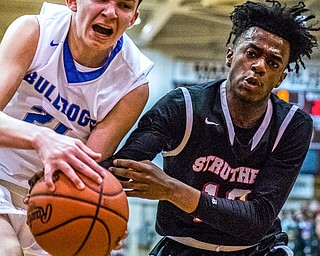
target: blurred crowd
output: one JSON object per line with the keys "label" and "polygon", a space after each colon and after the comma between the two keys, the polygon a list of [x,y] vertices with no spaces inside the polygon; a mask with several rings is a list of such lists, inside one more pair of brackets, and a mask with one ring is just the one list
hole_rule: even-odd
{"label": "blurred crowd", "polygon": [[320,256],[320,203],[317,201],[313,201],[303,206],[298,210],[282,210],[280,217],[282,221],[282,227],[284,231],[288,233],[289,241],[289,246],[294,252],[295,256]]}

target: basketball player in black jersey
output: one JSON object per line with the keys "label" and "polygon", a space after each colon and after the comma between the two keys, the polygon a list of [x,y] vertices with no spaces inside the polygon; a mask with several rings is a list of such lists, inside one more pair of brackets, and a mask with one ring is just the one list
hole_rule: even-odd
{"label": "basketball player in black jersey", "polygon": [[[234,9],[231,15],[233,26],[227,43],[233,43],[226,56],[226,65],[230,68],[226,80],[216,81],[189,87],[179,88],[170,92],[157,102],[142,118],[137,129],[133,132],[122,149],[113,157],[101,164],[117,176],[126,178],[121,181],[129,196],[159,200],[156,227],[157,232],[164,237],[149,255],[168,256],[255,255],[293,255],[291,250],[286,246],[287,236],[282,232],[278,215],[285,202],[298,174],[308,149],[312,133],[313,126],[311,117],[295,106],[285,102],[272,93],[273,89],[279,87],[288,72],[294,70],[298,72],[303,56],[310,57],[313,47],[317,46],[316,38],[311,31],[320,29],[308,24],[315,16],[308,16],[309,11],[302,2],[292,7],[282,5],[277,1],[266,1],[269,3],[256,3],[248,1]],[[164,160],[163,171],[150,162],[159,152],[163,152]]]}

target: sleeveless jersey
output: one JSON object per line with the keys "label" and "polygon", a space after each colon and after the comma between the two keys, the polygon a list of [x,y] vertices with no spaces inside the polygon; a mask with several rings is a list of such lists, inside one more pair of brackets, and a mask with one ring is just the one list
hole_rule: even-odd
{"label": "sleeveless jersey", "polygon": [[[250,132],[251,140],[244,144],[232,123],[228,108],[224,83],[218,81],[174,90],[161,99],[141,118],[137,129],[132,132],[125,145],[113,158],[126,158],[138,160],[152,159],[163,149],[164,163],[163,170],[169,175],[193,187],[202,192],[198,207],[193,213],[189,214],[167,201],[159,201],[157,215],[156,230],[161,235],[167,236],[190,237],[197,240],[218,245],[252,245],[260,241],[264,237],[281,230],[277,216],[283,205],[298,174],[308,149],[312,131],[312,121],[311,117],[295,106],[280,100],[276,95],[271,94],[266,113],[258,126]],[[111,161],[106,161],[104,166],[109,165]]]}
{"label": "sleeveless jersey", "polygon": [[[146,76],[154,65],[145,55],[144,56],[126,34],[120,38],[103,67],[96,69],[91,69],[81,66],[74,62],[68,44],[67,35],[69,30],[72,12],[67,6],[44,3],[41,13],[37,17],[40,27],[40,36],[37,49],[31,65],[20,86],[12,99],[4,110],[5,113],[15,118],[38,125],[49,127],[58,133],[77,138],[85,142],[96,123],[100,122],[125,95],[147,81]],[[36,172],[42,169],[42,164],[36,152],[32,150],[22,150],[2,148],[0,152],[0,178],[22,186],[27,186],[27,180]]]}

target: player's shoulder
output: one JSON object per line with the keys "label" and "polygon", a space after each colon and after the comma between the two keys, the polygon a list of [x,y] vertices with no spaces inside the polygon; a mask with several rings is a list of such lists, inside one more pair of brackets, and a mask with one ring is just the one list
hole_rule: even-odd
{"label": "player's shoulder", "polygon": [[215,93],[219,92],[219,90],[220,86],[224,80],[219,80],[215,81],[212,81],[191,85],[181,87],[177,87],[175,91],[176,91],[175,94],[181,94],[181,92],[185,91],[184,95],[185,94],[190,94],[193,101],[199,100],[207,98],[213,98]]}
{"label": "player's shoulder", "polygon": [[201,108],[205,106],[211,106],[215,103],[219,102],[220,100],[220,86],[223,82],[225,80],[215,80],[217,81],[212,81],[198,84],[184,87],[186,89],[188,96],[189,94],[192,102],[193,102],[193,106],[196,107]]}
{"label": "player's shoulder", "polygon": [[218,91],[220,87],[220,86],[225,80],[226,79],[222,79],[220,80],[215,80],[206,82],[193,85],[186,86],[187,89],[192,93],[202,93],[206,94],[209,91]]}
{"label": "player's shoulder", "polygon": [[117,46],[121,51],[121,55],[123,63],[126,63],[127,67],[134,73],[138,76],[140,76],[142,72],[143,73],[147,74],[152,68],[154,65],[153,61],[152,61],[143,53],[141,51],[128,35],[125,32],[119,40]]}
{"label": "player's shoulder", "polygon": [[60,31],[62,27],[67,26],[69,26],[71,17],[72,15],[72,11],[65,5],[60,4],[56,4],[44,2],[42,6],[39,14],[35,16],[37,18],[41,28],[47,28],[51,31],[49,32],[56,30],[56,31]]}
{"label": "player's shoulder", "polygon": [[60,4],[56,4],[52,3],[44,2],[41,7],[40,14],[45,16],[52,17],[60,16],[64,14],[70,14],[71,12],[71,11],[66,5]]}
{"label": "player's shoulder", "polygon": [[289,112],[294,110],[294,115],[293,120],[295,120],[299,122],[308,122],[312,123],[312,117],[307,113],[303,110],[297,106],[291,103],[289,103],[281,99],[276,95],[272,93],[271,96],[271,100],[273,104],[274,112],[274,113],[278,119],[282,119],[286,117],[287,116]]}
{"label": "player's shoulder", "polygon": [[[7,30],[3,38],[1,43],[3,47],[8,47],[8,52],[20,54],[18,55],[23,54],[23,56],[29,56],[32,60],[33,56],[33,50],[37,44],[39,37],[39,25],[34,15],[23,15],[14,20],[10,25]],[[29,54],[24,54],[27,52]]]}
{"label": "player's shoulder", "polygon": [[[23,31],[28,34],[32,34],[39,29],[39,25],[35,15],[22,15],[13,21],[9,27],[9,29],[11,29],[17,31],[16,33],[19,34]],[[26,27],[28,28],[26,31]]]}

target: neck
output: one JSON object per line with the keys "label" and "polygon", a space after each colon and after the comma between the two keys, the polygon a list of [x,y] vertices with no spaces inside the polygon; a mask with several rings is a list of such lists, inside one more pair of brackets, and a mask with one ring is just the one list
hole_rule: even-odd
{"label": "neck", "polygon": [[107,60],[111,52],[112,52],[112,48],[111,48],[106,51],[101,52],[95,51],[91,51],[88,49],[81,48],[79,47],[75,47],[75,44],[69,42],[69,45],[72,56],[75,61],[84,66],[91,68],[95,68],[103,66],[103,65]]}
{"label": "neck", "polygon": [[234,125],[239,127],[248,129],[252,128],[258,124],[263,116],[267,108],[267,102],[269,101],[258,103],[254,103],[244,102],[238,99],[234,99],[230,94],[231,93],[227,94],[227,98],[228,106],[232,120]]}
{"label": "neck", "polygon": [[74,31],[70,29],[69,33],[67,38],[72,56],[75,61],[82,65],[86,67],[93,68],[101,67],[105,63],[113,49],[113,46],[106,49],[102,49],[100,50],[96,48],[89,47],[84,41],[79,38],[71,31]]}

